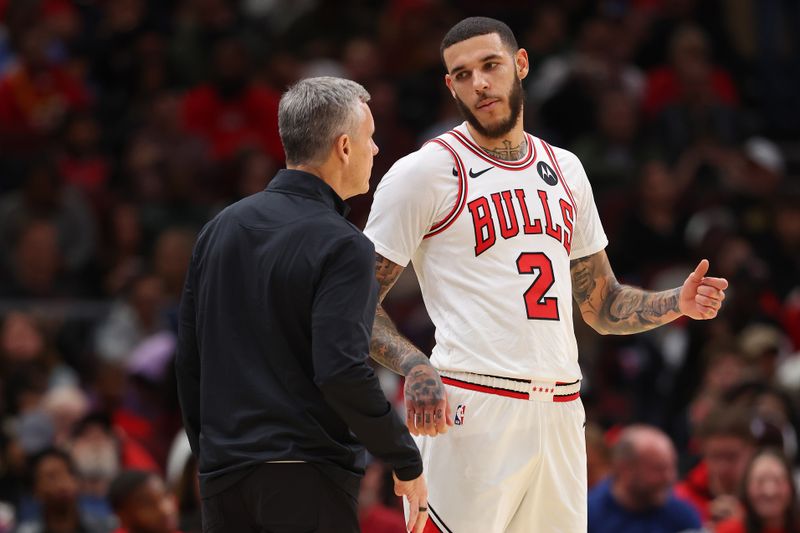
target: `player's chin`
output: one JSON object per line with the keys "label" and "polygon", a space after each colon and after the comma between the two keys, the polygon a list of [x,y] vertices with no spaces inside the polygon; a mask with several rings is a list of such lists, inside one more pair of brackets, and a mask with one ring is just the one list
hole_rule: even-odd
{"label": "player's chin", "polygon": [[478,119],[482,126],[487,129],[491,129],[502,123],[502,122],[508,118],[508,113],[503,113],[496,111],[486,111],[478,114]]}
{"label": "player's chin", "polygon": [[492,115],[487,117],[483,117],[479,120],[484,129],[490,132],[495,132],[502,127],[508,120],[511,113],[507,113],[503,115]]}

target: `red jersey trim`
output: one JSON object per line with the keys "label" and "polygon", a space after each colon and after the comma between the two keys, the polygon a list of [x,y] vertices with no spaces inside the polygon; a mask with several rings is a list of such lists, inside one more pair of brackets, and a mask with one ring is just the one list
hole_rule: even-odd
{"label": "red jersey trim", "polygon": [[444,219],[434,224],[428,232],[423,237],[423,240],[441,233],[451,226],[462,212],[466,204],[468,186],[465,167],[462,161],[455,150],[444,140],[438,138],[427,141],[438,144],[450,152],[456,165],[459,176],[459,188],[456,203],[453,208]]}
{"label": "red jersey trim", "polygon": [[502,169],[516,171],[523,170],[531,166],[536,159],[536,147],[531,136],[525,132],[526,139],[530,148],[527,155],[523,160],[515,162],[504,161],[491,156],[485,152],[463,133],[457,130],[451,130],[447,132],[474,154],[489,163]]}

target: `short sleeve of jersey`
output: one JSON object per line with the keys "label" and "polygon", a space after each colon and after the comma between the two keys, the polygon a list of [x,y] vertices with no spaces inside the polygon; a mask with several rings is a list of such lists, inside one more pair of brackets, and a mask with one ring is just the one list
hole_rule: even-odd
{"label": "short sleeve of jersey", "polygon": [[553,147],[559,165],[573,195],[577,211],[576,222],[570,255],[570,260],[576,259],[594,254],[604,249],[608,245],[608,240],[601,223],[588,177],[578,157],[566,150]]}
{"label": "short sleeve of jersey", "polygon": [[459,177],[454,174],[454,163],[452,155],[438,144],[432,142],[425,145],[417,151],[397,161],[384,176],[376,189],[371,210],[364,232],[374,244],[376,252],[398,265],[406,266],[414,255],[422,240],[431,227],[446,217],[457,201]]}

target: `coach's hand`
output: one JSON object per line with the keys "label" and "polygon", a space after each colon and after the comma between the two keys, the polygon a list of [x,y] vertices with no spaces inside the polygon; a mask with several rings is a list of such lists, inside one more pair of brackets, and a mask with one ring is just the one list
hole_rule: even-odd
{"label": "coach's hand", "polygon": [[433,367],[427,364],[420,364],[413,367],[405,377],[404,397],[407,414],[407,426],[412,435],[423,435],[434,436],[447,432],[449,426],[453,425],[452,413],[447,398],[444,386],[438,373]]}
{"label": "coach's hand", "polygon": [[393,472],[395,491],[396,496],[404,497],[408,500],[409,510],[408,521],[406,527],[407,531],[415,533],[422,533],[428,517],[427,488],[423,474],[410,481],[400,481]]}
{"label": "coach's hand", "polygon": [[707,277],[705,276],[709,269],[709,261],[703,258],[681,287],[679,299],[679,309],[685,315],[696,320],[712,319],[716,316],[725,297],[725,290],[728,286],[727,280],[723,278]]}

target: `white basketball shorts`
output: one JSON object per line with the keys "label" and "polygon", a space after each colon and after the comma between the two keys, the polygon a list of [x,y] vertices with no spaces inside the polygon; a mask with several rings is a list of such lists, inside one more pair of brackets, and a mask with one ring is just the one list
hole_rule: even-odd
{"label": "white basketball shorts", "polygon": [[429,518],[424,532],[471,533],[584,533],[587,529],[587,471],[584,428],[585,413],[579,397],[580,381],[569,383],[530,380],[511,380],[468,373],[441,371],[456,423],[446,434],[433,437],[414,437],[422,455],[429,492]]}

